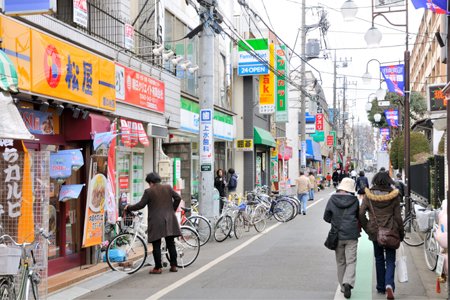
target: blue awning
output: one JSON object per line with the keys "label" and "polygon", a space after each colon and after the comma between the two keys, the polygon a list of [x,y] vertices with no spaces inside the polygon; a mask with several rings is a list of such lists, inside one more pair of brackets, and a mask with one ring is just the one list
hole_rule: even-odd
{"label": "blue awning", "polygon": [[320,144],[311,140],[307,139],[306,142],[307,147],[306,154],[306,158],[318,161],[321,161],[321,155],[320,148]]}

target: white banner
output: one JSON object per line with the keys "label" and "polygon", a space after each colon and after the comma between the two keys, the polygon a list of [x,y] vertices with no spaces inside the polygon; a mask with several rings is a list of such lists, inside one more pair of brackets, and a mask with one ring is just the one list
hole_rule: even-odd
{"label": "white banner", "polygon": [[87,4],[87,0],[74,0],[73,3],[73,21],[77,24],[86,28],[87,28],[88,24],[88,15]]}

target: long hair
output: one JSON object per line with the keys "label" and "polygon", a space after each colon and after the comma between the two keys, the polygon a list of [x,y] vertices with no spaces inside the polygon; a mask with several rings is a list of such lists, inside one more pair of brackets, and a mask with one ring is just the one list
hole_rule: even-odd
{"label": "long hair", "polygon": [[375,185],[380,186],[384,186],[388,187],[393,184],[394,184],[394,182],[387,172],[382,171],[375,174],[375,175],[372,180],[372,184]]}

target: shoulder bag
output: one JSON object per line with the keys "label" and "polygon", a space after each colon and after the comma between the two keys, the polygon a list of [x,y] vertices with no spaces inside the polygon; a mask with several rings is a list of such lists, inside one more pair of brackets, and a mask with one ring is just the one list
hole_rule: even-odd
{"label": "shoulder bag", "polygon": [[346,208],[343,213],[341,217],[341,221],[339,224],[338,228],[332,224],[331,228],[329,232],[326,240],[324,244],[325,246],[326,247],[331,250],[335,250],[337,248],[338,242],[338,233],[340,229],[343,218],[347,210],[347,208]]}
{"label": "shoulder bag", "polygon": [[386,227],[382,227],[378,224],[375,212],[373,208],[372,202],[369,198],[368,201],[374,217],[374,219],[378,229],[377,232],[377,243],[381,246],[388,248],[394,249],[398,249],[400,245],[400,236],[398,232],[398,230],[391,229]]}

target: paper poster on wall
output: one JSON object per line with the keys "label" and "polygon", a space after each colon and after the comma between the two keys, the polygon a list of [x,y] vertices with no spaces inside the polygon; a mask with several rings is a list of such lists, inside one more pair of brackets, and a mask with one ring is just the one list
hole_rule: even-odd
{"label": "paper poster on wall", "polygon": [[96,174],[89,183],[85,216],[83,240],[82,247],[88,247],[101,244],[102,242],[103,229],[104,217],[104,205],[106,196],[107,178],[102,174]]}

